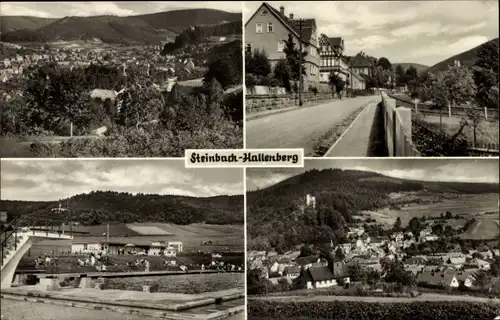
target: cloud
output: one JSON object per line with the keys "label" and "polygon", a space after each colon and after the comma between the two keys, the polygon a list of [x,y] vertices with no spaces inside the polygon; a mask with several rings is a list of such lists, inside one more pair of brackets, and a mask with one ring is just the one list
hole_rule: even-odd
{"label": "cloud", "polygon": [[243,194],[244,186],[242,169],[185,169],[183,160],[76,160],[66,161],[58,160],[52,161],[34,160],[30,161],[10,160],[2,160],[1,181],[2,188],[1,199],[34,200],[56,200],[82,193],[86,193],[97,190],[135,193],[168,194],[202,197],[225,195]]}
{"label": "cloud", "polygon": [[374,49],[385,46],[395,43],[398,40],[394,38],[390,38],[379,35],[370,35],[359,39],[355,39],[351,41],[350,45],[356,48],[362,49],[363,50],[367,50]]}
{"label": "cloud", "polygon": [[21,16],[31,16],[45,18],[49,18],[53,17],[52,13],[40,10],[35,7],[29,7],[33,6],[28,3],[16,3],[2,2],[1,5],[0,14],[4,16],[14,16],[12,15]]}
{"label": "cloud", "polygon": [[414,57],[423,57],[436,56],[444,58],[448,58],[459,53],[469,50],[486,42],[490,40],[487,36],[479,35],[466,36],[468,37],[461,38],[453,42],[448,42],[445,40],[433,42],[429,43],[429,45],[420,47],[412,50],[411,55]]}
{"label": "cloud", "polygon": [[134,15],[134,10],[129,9],[125,9],[121,7],[115,2],[75,2],[71,3],[71,7],[69,11],[69,16],[83,16],[104,15],[108,15],[125,16]]}

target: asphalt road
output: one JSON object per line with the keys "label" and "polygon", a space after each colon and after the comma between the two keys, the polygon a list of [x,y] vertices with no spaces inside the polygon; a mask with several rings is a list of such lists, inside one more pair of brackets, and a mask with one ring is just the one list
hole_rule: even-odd
{"label": "asphalt road", "polygon": [[274,114],[245,122],[246,132],[246,148],[304,148],[304,155],[312,155],[315,140],[319,138],[324,134],[334,127],[339,124],[353,112],[360,107],[378,99],[378,96],[362,97],[350,99],[339,100],[311,107],[306,107],[286,112]]}

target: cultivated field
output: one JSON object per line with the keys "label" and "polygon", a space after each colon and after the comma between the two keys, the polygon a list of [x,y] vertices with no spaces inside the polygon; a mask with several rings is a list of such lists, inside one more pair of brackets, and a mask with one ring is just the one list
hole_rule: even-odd
{"label": "cultivated field", "polygon": [[[493,144],[499,145],[499,124],[498,120],[484,120],[480,121],[476,130],[476,142],[478,145]],[[443,123],[443,128],[448,135],[454,135],[459,130],[462,117],[456,116],[452,116],[450,119],[447,115],[443,115],[442,119]],[[426,115],[420,118],[433,127],[438,128],[440,123],[439,116],[430,115]],[[463,129],[463,134],[468,142],[472,144],[473,140],[473,127],[469,125]]]}
{"label": "cultivated field", "polygon": [[168,276],[146,277],[117,278],[113,278],[109,280],[110,289],[141,291],[144,284],[153,282],[159,284],[159,292],[164,292],[190,294],[196,294],[224,290],[228,289],[239,288],[243,291],[245,282],[245,275],[242,273],[220,273],[216,274],[198,274]]}
{"label": "cultivated field", "polygon": [[478,195],[463,195],[454,199],[445,199],[439,202],[422,204],[410,204],[398,210],[386,208],[378,211],[363,211],[363,213],[372,217],[379,223],[393,225],[398,216],[401,220],[404,227],[409,221],[414,217],[420,217],[424,216],[435,217],[439,217],[443,213],[450,211],[453,215],[468,216],[472,217],[478,214],[494,211],[498,211],[498,194],[482,194]]}
{"label": "cultivated field", "polygon": [[469,239],[482,240],[493,239],[499,236],[500,232],[499,218],[498,214],[487,214],[485,215],[479,215],[475,217],[476,221],[461,237],[465,239]]}

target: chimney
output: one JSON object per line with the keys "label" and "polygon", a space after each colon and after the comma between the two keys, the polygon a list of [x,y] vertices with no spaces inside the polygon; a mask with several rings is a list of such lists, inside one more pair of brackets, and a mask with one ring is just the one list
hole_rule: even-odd
{"label": "chimney", "polygon": [[290,20],[293,20],[294,19],[294,15],[292,12],[289,16]]}
{"label": "chimney", "polygon": [[283,15],[285,15],[285,10],[284,6],[280,6],[280,11],[281,15],[285,16]]}

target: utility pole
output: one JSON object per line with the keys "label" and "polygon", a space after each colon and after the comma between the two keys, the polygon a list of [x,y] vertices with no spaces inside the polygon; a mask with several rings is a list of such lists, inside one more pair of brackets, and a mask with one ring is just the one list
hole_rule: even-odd
{"label": "utility pole", "polygon": [[302,66],[303,68],[302,61],[303,50],[302,45],[302,39],[301,35],[302,31],[302,25],[303,21],[304,20],[300,19],[298,20],[299,26],[299,106],[301,107],[303,104],[302,98],[303,84],[303,77],[302,72],[303,74]]}

